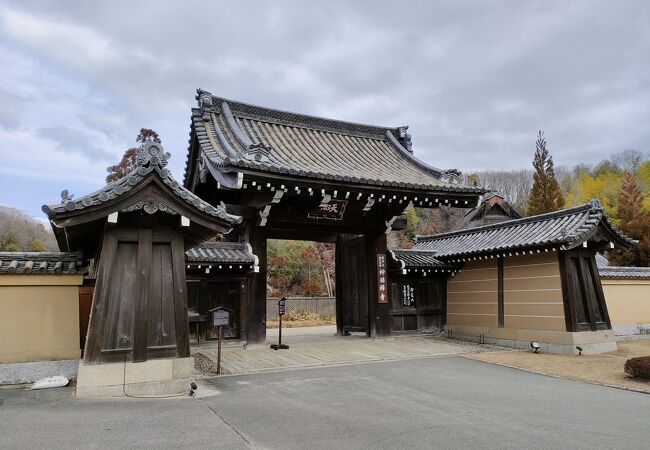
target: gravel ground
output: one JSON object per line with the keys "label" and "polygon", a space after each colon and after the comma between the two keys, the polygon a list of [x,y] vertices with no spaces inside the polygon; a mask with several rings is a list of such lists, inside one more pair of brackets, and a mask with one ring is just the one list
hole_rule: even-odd
{"label": "gravel ground", "polygon": [[[217,376],[217,364],[208,357],[203,354],[199,352],[192,353],[194,360],[194,364],[195,372],[197,371],[203,376],[208,377]],[[230,374],[226,369],[222,367],[221,370],[221,374],[224,375]]]}
{"label": "gravel ground", "polygon": [[640,341],[618,342],[618,351],[599,355],[581,356],[575,356],[551,354],[535,354],[529,351],[498,352],[494,353],[486,352],[473,354],[471,357],[485,361],[498,363],[513,367],[525,369],[540,373],[558,376],[573,380],[585,381],[631,389],[650,393],[650,381],[630,378],[625,374],[623,367],[626,360],[633,357],[650,355],[650,340],[638,340]]}

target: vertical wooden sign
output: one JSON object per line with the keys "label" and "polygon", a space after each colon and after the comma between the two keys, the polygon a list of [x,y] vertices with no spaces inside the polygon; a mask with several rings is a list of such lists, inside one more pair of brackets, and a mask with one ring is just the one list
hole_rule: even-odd
{"label": "vertical wooden sign", "polygon": [[378,295],[377,302],[381,304],[388,302],[387,282],[386,259],[386,255],[383,253],[378,253],[377,256],[377,297]]}

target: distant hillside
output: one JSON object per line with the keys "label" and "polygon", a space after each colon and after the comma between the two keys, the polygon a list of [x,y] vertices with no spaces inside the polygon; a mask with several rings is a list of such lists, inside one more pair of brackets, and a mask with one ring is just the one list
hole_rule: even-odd
{"label": "distant hillside", "polygon": [[53,234],[44,224],[17,209],[8,207],[0,206],[0,251],[57,251],[59,250]]}

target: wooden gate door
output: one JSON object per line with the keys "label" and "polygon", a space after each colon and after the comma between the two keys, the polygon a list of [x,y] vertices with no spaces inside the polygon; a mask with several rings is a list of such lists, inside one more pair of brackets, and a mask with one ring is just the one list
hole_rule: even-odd
{"label": "wooden gate door", "polygon": [[351,331],[368,333],[368,295],[368,261],[366,240],[363,236],[349,235],[340,235],[336,247],[337,256],[336,267],[338,285],[337,296],[337,327],[339,332],[344,334]]}
{"label": "wooden gate door", "polygon": [[180,234],[168,229],[107,229],[104,236],[102,255],[99,268],[92,314],[86,346],[85,361],[91,363],[114,361],[143,361],[158,357],[189,357],[189,349],[185,282],[183,240]]}

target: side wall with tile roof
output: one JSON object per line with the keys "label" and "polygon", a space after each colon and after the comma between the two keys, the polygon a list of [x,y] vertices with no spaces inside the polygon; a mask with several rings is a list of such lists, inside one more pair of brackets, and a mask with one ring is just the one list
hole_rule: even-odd
{"label": "side wall with tile roof", "polygon": [[488,260],[467,262],[462,270],[448,280],[447,289],[447,322],[448,326],[498,327],[498,271],[496,258]]}
{"label": "side wall with tile roof", "polygon": [[556,252],[508,257],[504,259],[504,328],[510,328],[551,331],[566,331],[566,326],[558,256]]}
{"label": "side wall with tile roof", "polygon": [[[504,329],[518,329],[552,331],[566,331],[560,273],[557,252],[508,257],[504,261]],[[462,270],[448,280],[447,303],[447,324],[451,326],[466,326],[498,328],[498,259],[467,262]]]}

